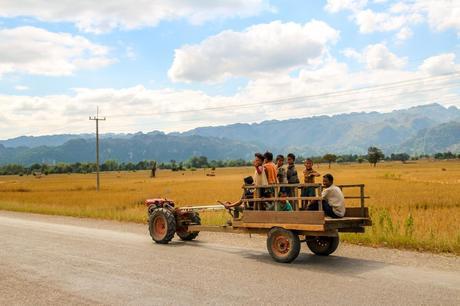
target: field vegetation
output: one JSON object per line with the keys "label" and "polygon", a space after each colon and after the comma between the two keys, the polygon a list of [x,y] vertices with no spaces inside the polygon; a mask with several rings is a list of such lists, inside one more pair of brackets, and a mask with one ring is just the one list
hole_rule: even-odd
{"label": "field vegetation", "polygon": [[[240,197],[243,177],[251,175],[253,171],[250,167],[216,169],[215,176],[206,176],[211,170],[182,171],[158,170],[156,178],[150,178],[150,171],[122,172],[105,172],[101,174],[101,192],[95,192],[95,174],[56,174],[38,177],[30,175],[0,176],[0,209],[17,211],[140,222],[146,222],[146,210],[143,204],[146,198],[163,197],[174,199],[178,205],[215,204],[217,200],[236,200]],[[366,184],[366,194],[371,197],[367,202],[374,225],[363,234],[348,234],[342,235],[343,240],[359,244],[415,249],[423,251],[460,253],[460,162],[455,161],[442,161],[392,162],[379,163],[375,169],[366,163],[333,164],[330,170],[326,164],[322,164],[316,169],[323,174],[330,172],[335,176],[337,184],[351,184],[362,183]],[[220,213],[207,213],[202,216],[205,223],[223,223],[227,217],[226,212]],[[360,203],[349,200],[347,206],[358,206]],[[303,168],[298,164],[299,174]]]}

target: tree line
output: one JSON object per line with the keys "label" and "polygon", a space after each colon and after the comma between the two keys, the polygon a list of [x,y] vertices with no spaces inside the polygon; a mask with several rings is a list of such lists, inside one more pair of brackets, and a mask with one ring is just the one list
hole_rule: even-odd
{"label": "tree line", "polygon": [[[151,170],[153,177],[156,169],[168,169],[174,171],[195,170],[201,168],[214,168],[251,166],[253,162],[242,159],[230,160],[210,160],[205,156],[195,156],[185,161],[178,161],[174,160],[158,163],[153,160],[146,160],[135,163],[129,162],[124,162],[120,163],[115,160],[108,160],[100,165],[100,171],[126,171]],[[338,155],[330,153],[320,156],[308,157],[316,163],[327,162],[329,166],[333,163],[354,162],[362,163],[367,162],[374,166],[381,160],[396,161],[400,161],[404,163],[409,160],[416,160],[422,158],[432,158],[441,160],[446,159],[453,159],[460,158],[460,154],[456,154],[451,152],[442,152],[431,155],[427,155],[411,156],[406,153],[395,153],[385,156],[379,148],[375,147],[369,147],[367,154],[363,155],[353,154],[346,154]],[[76,163],[58,163],[53,165],[36,163],[29,166],[17,164],[9,164],[0,166],[0,175],[40,175],[70,173],[92,173],[96,171],[96,163],[86,162],[78,162]],[[297,156],[296,163],[301,164],[306,157],[302,156]]]}

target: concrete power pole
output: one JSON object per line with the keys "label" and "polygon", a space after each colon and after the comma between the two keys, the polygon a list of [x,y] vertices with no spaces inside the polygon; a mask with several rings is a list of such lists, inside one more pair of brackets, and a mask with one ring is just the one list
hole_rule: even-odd
{"label": "concrete power pole", "polygon": [[96,116],[92,117],[90,115],[89,120],[93,120],[96,121],[96,170],[97,174],[96,185],[96,190],[99,191],[100,187],[100,183],[99,166],[100,162],[99,161],[99,121],[104,121],[107,119],[104,117],[99,117],[99,107],[97,107],[97,112]]}

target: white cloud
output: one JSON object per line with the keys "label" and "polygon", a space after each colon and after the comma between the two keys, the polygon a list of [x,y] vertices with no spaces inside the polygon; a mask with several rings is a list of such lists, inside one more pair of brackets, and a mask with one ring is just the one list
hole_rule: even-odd
{"label": "white cloud", "polygon": [[328,46],[336,41],[340,33],[322,21],[313,20],[305,24],[300,24],[291,22],[287,23],[276,21],[266,24],[254,25],[241,32],[225,31],[210,37],[195,45],[187,45],[175,50],[175,55],[173,63],[168,73],[169,77],[174,81],[220,81],[228,77],[241,76],[256,76],[260,74],[287,71],[307,65],[320,58],[327,50]]}
{"label": "white cloud", "polygon": [[64,75],[69,75],[80,69],[92,69],[102,67],[110,64],[114,61],[108,57],[108,48],[104,46],[93,43],[83,37],[64,33],[55,33],[39,28],[27,26],[8,29],[0,29],[0,75],[8,73],[23,73],[37,75],[59,76]]}
{"label": "white cloud", "polygon": [[416,8],[424,12],[427,16],[430,27],[437,31],[443,31],[451,29],[454,29],[460,37],[460,4],[458,0],[435,0],[437,1],[418,0],[415,4]]}
{"label": "white cloud", "polygon": [[273,10],[268,4],[266,0],[217,0],[211,1],[165,0],[139,0],[135,2],[128,0],[81,0],[77,1],[65,0],[36,0],[32,1],[22,0],[0,0],[0,17],[33,17],[46,22],[68,22],[73,23],[82,31],[98,33],[106,32],[116,28],[129,30],[138,28],[156,26],[160,21],[180,18],[184,18],[193,24],[199,24],[209,20],[217,20],[232,17],[244,17],[256,15],[265,10]]}
{"label": "white cloud", "polygon": [[13,88],[15,88],[15,90],[20,91],[24,91],[29,90],[29,87],[27,86],[21,85],[17,85]]}
{"label": "white cloud", "polygon": [[410,28],[406,27],[404,27],[399,30],[400,31],[396,34],[396,38],[398,42],[402,42],[408,39],[413,36],[413,32]]}
{"label": "white cloud", "polygon": [[400,58],[396,55],[388,50],[386,46],[382,44],[369,45],[364,51],[363,56],[365,61],[368,69],[400,69],[405,66],[407,60]]}
{"label": "white cloud", "polygon": [[394,15],[389,13],[381,12],[375,12],[370,9],[365,9],[367,10],[362,10],[356,13],[353,18],[358,26],[361,33],[385,32],[394,31],[398,30],[404,27],[415,24],[419,23],[423,20],[420,14],[408,12],[409,13]]}
{"label": "white cloud", "polygon": [[327,0],[327,5],[326,3],[325,8],[328,12],[332,13],[336,13],[343,10],[349,10],[356,11],[366,6],[368,1],[366,0]]}
{"label": "white cloud", "polygon": [[367,69],[374,70],[398,70],[404,67],[407,63],[407,59],[398,57],[397,55],[393,53],[383,44],[379,43],[380,44],[368,45],[361,53],[355,50],[350,48],[346,49],[342,52],[346,57],[354,59],[366,65]]}
{"label": "white cloud", "polygon": [[125,49],[125,54],[126,58],[130,59],[131,60],[135,60],[137,57],[137,55],[133,47],[127,46]]}
{"label": "white cloud", "polygon": [[361,33],[385,32],[398,31],[396,39],[400,42],[410,37],[412,32],[410,28],[422,22],[427,22],[434,31],[445,31],[454,29],[460,37],[460,6],[458,0],[404,0],[395,2],[379,1],[373,1],[384,6],[383,10],[379,11],[375,11],[367,6],[368,1],[338,0],[329,0],[324,9],[330,13],[336,13],[342,11],[350,11],[350,18],[355,21]]}
{"label": "white cloud", "polygon": [[[392,82],[400,82],[427,77],[428,64],[435,68],[439,61],[430,59],[417,71],[406,71],[395,67],[394,63],[389,64],[388,59],[371,62],[377,68],[385,67],[390,69],[367,69],[356,72],[350,71],[346,65],[329,58],[321,65],[314,68],[301,68],[297,76],[286,73],[280,73],[276,75],[263,75],[250,81],[247,85],[232,96],[209,95],[199,90],[149,89],[141,85],[122,89],[104,88],[99,89],[79,88],[73,94],[41,96],[0,95],[0,113],[5,121],[0,121],[1,128],[0,139],[26,134],[46,134],[92,132],[94,127],[88,120],[88,115],[94,114],[96,106],[100,107],[101,115],[108,117],[100,127],[102,132],[123,132],[150,131],[156,129],[167,131],[183,131],[199,126],[228,124],[238,122],[259,122],[265,120],[290,118],[358,111],[388,111],[427,103],[438,102],[448,106],[454,98],[458,106],[459,95],[446,77],[441,80],[431,79],[404,86],[351,92],[345,92],[350,89],[365,88]],[[377,45],[358,54],[372,54],[377,50],[387,55],[389,51]],[[250,107],[240,107],[241,104],[265,102],[259,105]],[[449,62],[452,55],[442,55],[433,58],[448,58],[444,61]],[[196,111],[204,108],[213,108],[207,111]],[[14,124],[2,125],[2,122],[14,122]],[[266,102],[278,99],[277,103]]]}
{"label": "white cloud", "polygon": [[419,68],[422,71],[427,73],[431,75],[440,75],[450,73],[455,71],[460,70],[460,65],[455,63],[455,57],[456,57],[454,53],[445,53],[425,59]]}
{"label": "white cloud", "polygon": [[347,48],[341,52],[345,57],[354,59],[360,61],[361,61],[362,57],[361,58],[361,53],[357,52],[355,49],[351,48]]}

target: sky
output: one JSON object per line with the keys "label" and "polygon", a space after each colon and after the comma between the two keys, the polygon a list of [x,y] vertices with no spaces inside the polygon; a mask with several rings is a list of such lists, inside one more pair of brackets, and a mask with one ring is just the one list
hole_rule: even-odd
{"label": "sky", "polygon": [[101,123],[101,132],[127,133],[159,130],[167,132],[188,130],[194,127],[256,122],[364,111],[387,111],[436,102],[445,106],[460,106],[460,0],[329,0],[325,1],[263,0],[79,0],[0,0],[0,140],[25,135],[37,135],[94,132],[94,122],[87,117],[96,115],[96,108],[107,120]]}

